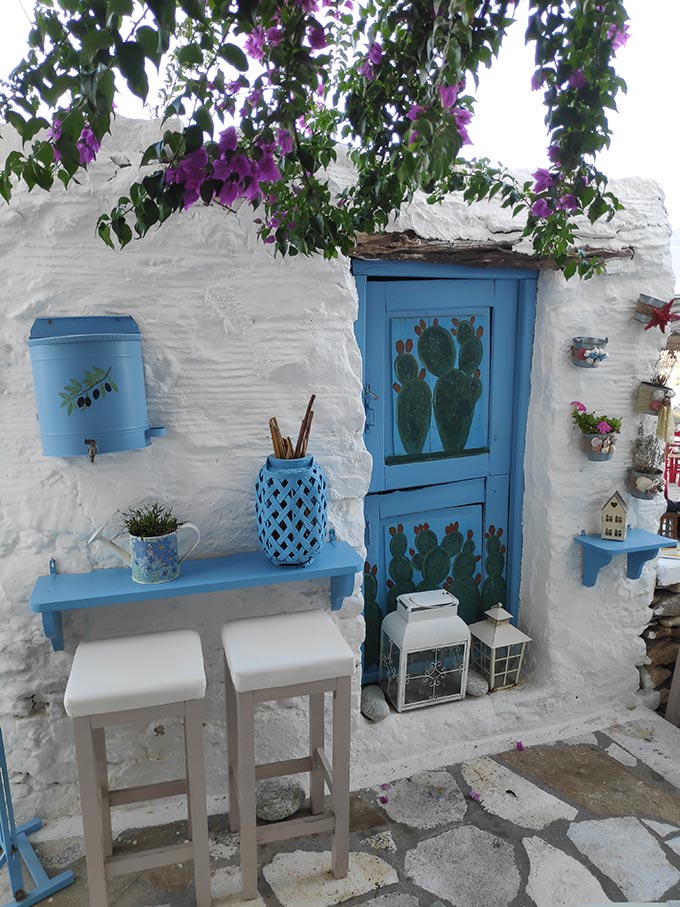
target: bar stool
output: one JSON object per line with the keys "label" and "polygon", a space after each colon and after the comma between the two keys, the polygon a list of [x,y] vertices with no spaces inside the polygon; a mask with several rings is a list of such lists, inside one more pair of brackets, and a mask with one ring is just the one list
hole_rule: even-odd
{"label": "bar stool", "polygon": [[[347,876],[349,855],[349,782],[351,677],[354,670],[354,655],[328,614],[322,611],[308,611],[266,617],[237,620],[222,626],[222,641],[224,649],[229,783],[229,820],[232,831],[240,831],[240,854],[242,895],[245,900],[257,897],[257,844],[329,831],[333,832],[332,869],[335,879]],[[309,696],[309,755],[300,758],[255,765],[254,710],[257,702],[288,698],[295,696]],[[256,826],[256,780],[306,772],[310,774],[310,816]],[[324,694],[333,692],[333,736],[332,769],[324,749]],[[325,783],[332,793],[331,814],[324,814]]]}
{"label": "bar stool", "polygon": [[[76,651],[64,698],[65,711],[73,719],[85,845],[90,907],[107,907],[106,880],[116,876],[193,859],[197,907],[211,907],[208,834],[202,735],[202,706],[206,685],[200,637],[194,630],[179,630],[131,637],[80,643]],[[106,757],[105,729],[115,725],[150,721],[169,716],[181,716],[184,722],[186,778],[109,791]],[[172,846],[142,850],[132,854],[113,855],[110,806],[187,794],[190,842]]]}

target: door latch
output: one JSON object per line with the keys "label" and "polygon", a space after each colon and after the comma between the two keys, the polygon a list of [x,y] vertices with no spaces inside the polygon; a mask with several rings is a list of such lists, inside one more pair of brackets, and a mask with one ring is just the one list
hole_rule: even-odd
{"label": "door latch", "polygon": [[372,401],[378,400],[379,396],[373,392],[370,384],[363,384],[362,396],[365,410],[366,419],[365,420],[365,427],[367,430],[371,428],[375,425],[375,410],[372,405]]}

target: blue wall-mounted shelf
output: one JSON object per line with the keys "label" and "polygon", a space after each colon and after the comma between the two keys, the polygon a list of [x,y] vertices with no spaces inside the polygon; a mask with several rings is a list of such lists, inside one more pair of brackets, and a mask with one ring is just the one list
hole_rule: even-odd
{"label": "blue wall-mounted shelf", "polygon": [[625,541],[615,541],[603,539],[598,535],[583,533],[575,537],[575,541],[583,547],[582,581],[584,586],[591,587],[595,585],[599,571],[610,563],[614,555],[627,554],[627,577],[631,579],[639,579],[645,562],[655,558],[660,548],[676,547],[677,541],[641,529],[629,529]]}
{"label": "blue wall-mounted shelf", "polygon": [[129,567],[95,570],[85,574],[52,574],[39,577],[30,596],[30,608],[42,616],[45,635],[51,640],[55,651],[63,650],[62,611],[133,602],[148,601],[243,588],[273,585],[285,582],[330,578],[331,610],[339,610],[345,597],[353,592],[355,574],[363,570],[363,561],[346,541],[326,542],[312,563],[302,567],[273,565],[261,551],[212,558],[186,561],[182,564],[180,576],[171,582],[151,585],[133,583]]}

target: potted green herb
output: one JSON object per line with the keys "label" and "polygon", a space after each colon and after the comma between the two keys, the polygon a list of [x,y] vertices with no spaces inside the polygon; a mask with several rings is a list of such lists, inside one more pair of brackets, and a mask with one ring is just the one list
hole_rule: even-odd
{"label": "potted green herb", "polygon": [[[179,519],[173,514],[171,508],[167,508],[156,501],[121,513],[121,520],[124,528],[130,536],[130,553],[102,535],[102,526],[94,533],[89,542],[99,540],[106,544],[120,556],[132,569],[132,579],[136,582],[146,584],[155,584],[169,581],[178,577],[180,572],[179,565],[195,548],[200,540],[200,532],[195,525]],[[177,531],[181,528],[189,528],[196,533],[196,541],[182,556],[178,556]]]}
{"label": "potted green herb", "polygon": [[645,434],[641,423],[638,427],[637,435],[631,444],[632,463],[628,473],[628,486],[631,493],[634,497],[642,499],[653,499],[656,494],[663,491],[664,485],[662,463],[663,465],[663,451],[656,437],[650,434]]}
{"label": "potted green herb", "polygon": [[588,459],[597,461],[608,460],[613,456],[621,427],[621,419],[616,417],[610,417],[604,414],[597,414],[593,411],[588,412],[586,406],[579,401],[571,401],[572,420],[582,433],[582,447],[586,452]]}

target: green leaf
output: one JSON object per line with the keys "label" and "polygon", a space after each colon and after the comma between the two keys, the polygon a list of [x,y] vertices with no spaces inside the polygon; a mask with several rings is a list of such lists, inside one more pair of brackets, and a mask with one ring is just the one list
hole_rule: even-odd
{"label": "green leaf", "polygon": [[200,65],[203,61],[203,54],[199,46],[195,44],[187,44],[180,48],[176,53],[176,57],[181,66],[191,67]]}
{"label": "green leaf", "polygon": [[97,233],[100,239],[102,239],[106,245],[112,249],[115,248],[111,238],[111,234],[110,225],[105,218],[105,215],[99,218],[97,226]]}
{"label": "green leaf", "polygon": [[98,51],[112,46],[113,42],[113,36],[108,30],[94,30],[86,33],[82,40],[81,58],[86,62],[91,61]]}
{"label": "green leaf", "polygon": [[3,171],[0,175],[0,195],[8,204],[11,198],[12,190],[11,182],[8,174]]}
{"label": "green leaf", "polygon": [[132,230],[123,217],[118,216],[111,219],[111,226],[118,239],[121,249],[133,239]]}
{"label": "green leaf", "polygon": [[218,52],[221,57],[239,71],[244,72],[248,71],[249,66],[247,58],[244,52],[237,45],[231,44],[225,44]]}
{"label": "green leaf", "polygon": [[148,6],[153,13],[161,29],[174,32],[175,26],[176,0],[146,0]]}
{"label": "green leaf", "polygon": [[213,121],[209,111],[207,107],[201,106],[196,111],[193,118],[196,124],[201,128],[204,133],[208,133],[212,137],[214,132]]}
{"label": "green leaf", "polygon": [[203,131],[199,125],[191,125],[184,130],[185,150],[187,154],[200,148],[203,144]]}
{"label": "green leaf", "polygon": [[147,58],[151,60],[158,68],[163,56],[163,49],[161,45],[160,36],[159,32],[150,26],[144,25],[137,29],[135,35],[136,39],[142,47]]}
{"label": "green leaf", "polygon": [[205,5],[199,0],[180,0],[180,5],[183,11],[191,18],[201,21],[205,21]]}
{"label": "green leaf", "polygon": [[117,50],[117,55],[120,71],[126,79],[130,91],[142,100],[146,99],[149,87],[145,69],[145,54],[142,45],[134,40],[118,45]]}

